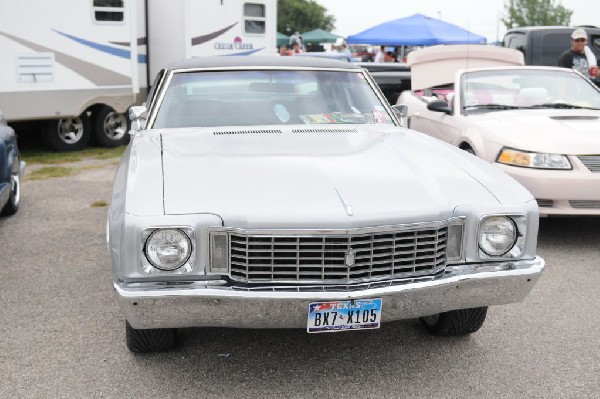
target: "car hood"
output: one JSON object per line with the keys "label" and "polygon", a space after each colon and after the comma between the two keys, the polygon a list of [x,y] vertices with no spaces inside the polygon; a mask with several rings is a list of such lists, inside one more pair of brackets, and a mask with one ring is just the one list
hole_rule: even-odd
{"label": "car hood", "polygon": [[484,114],[467,116],[480,129],[488,134],[489,139],[498,144],[524,150],[572,155],[585,154],[600,154],[600,111],[586,110],[520,110],[491,112]]}
{"label": "car hood", "polygon": [[519,185],[481,160],[413,131],[394,127],[373,126],[322,128],[299,127],[293,128],[270,127],[259,129],[175,129],[162,131],[164,190],[164,209],[166,214],[212,213],[219,215],[227,226],[250,228],[329,227],[359,227],[376,223],[389,224],[442,219],[452,216],[454,208],[460,204],[497,204],[502,201],[516,202],[530,200],[531,196]]}

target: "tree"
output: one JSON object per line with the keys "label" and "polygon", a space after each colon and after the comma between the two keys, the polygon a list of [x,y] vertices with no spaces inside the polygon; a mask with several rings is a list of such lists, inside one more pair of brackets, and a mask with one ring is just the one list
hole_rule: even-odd
{"label": "tree", "polygon": [[553,0],[508,0],[505,4],[505,18],[503,18],[503,22],[507,29],[524,26],[569,26],[573,11],[565,8],[559,1]]}
{"label": "tree", "polygon": [[332,31],[335,27],[335,17],[331,15],[326,14],[326,8],[318,4],[313,0],[278,0],[277,30],[282,33],[289,35],[297,31],[301,33],[316,29],[322,29],[326,31]]}

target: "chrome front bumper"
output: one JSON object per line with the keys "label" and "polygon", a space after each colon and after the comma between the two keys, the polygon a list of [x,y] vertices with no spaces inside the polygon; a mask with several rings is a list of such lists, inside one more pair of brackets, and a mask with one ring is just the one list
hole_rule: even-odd
{"label": "chrome front bumper", "polygon": [[373,284],[363,289],[342,291],[268,290],[242,290],[220,285],[222,281],[180,283],[176,284],[158,283],[115,283],[114,286],[119,304],[128,322],[135,328],[232,327],[241,328],[306,328],[308,308],[310,302],[348,300],[366,298],[382,298],[382,322],[420,317],[452,310],[512,303],[522,301],[530,291],[543,271],[545,263],[541,257],[530,260],[454,266],[448,266],[445,274],[435,279],[401,282],[383,287],[372,288]]}

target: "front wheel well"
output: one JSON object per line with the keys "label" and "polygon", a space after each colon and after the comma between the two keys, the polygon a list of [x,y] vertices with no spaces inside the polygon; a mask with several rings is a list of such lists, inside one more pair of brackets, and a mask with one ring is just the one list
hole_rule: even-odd
{"label": "front wheel well", "polygon": [[458,148],[471,154],[476,155],[475,151],[472,146],[468,143],[467,142],[463,142],[459,144]]}

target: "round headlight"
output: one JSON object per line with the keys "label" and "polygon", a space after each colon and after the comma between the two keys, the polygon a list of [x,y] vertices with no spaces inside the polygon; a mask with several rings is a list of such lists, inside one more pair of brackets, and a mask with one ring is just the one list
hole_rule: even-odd
{"label": "round headlight", "polygon": [[191,255],[192,245],[191,241],[185,233],[178,229],[159,229],[151,233],[145,244],[145,255],[150,264],[159,269],[168,271],[177,269],[185,264]]}
{"label": "round headlight", "polygon": [[509,217],[503,216],[492,216],[487,218],[486,218],[481,222],[479,236],[479,246],[483,252],[490,256],[500,256],[505,254],[514,246],[517,236],[517,230],[515,224]]}

